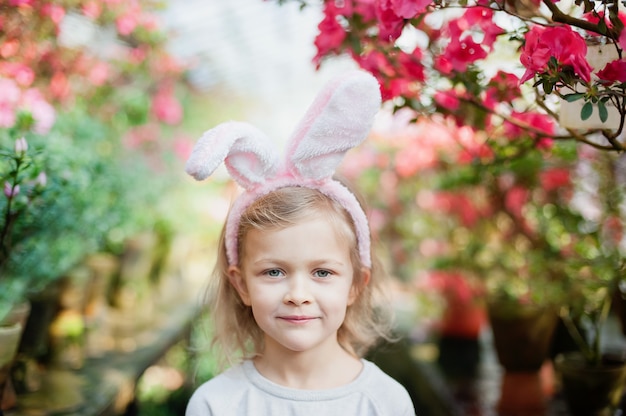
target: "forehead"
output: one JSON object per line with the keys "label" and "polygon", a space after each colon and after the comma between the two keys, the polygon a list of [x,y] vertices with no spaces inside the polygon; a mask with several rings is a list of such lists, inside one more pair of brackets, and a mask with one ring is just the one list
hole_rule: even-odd
{"label": "forehead", "polygon": [[350,242],[345,236],[345,231],[341,231],[342,226],[338,227],[336,223],[326,216],[317,215],[306,218],[295,224],[279,227],[275,227],[264,229],[250,229],[244,241],[244,250],[246,256],[265,255],[285,256],[289,257],[302,256],[311,258],[316,256],[325,257],[349,256],[351,248]]}

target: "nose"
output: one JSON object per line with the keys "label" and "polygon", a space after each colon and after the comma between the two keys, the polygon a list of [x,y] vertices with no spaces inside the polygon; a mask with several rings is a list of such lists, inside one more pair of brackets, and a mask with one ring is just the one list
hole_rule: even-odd
{"label": "nose", "polygon": [[297,306],[313,302],[312,301],[312,297],[309,286],[307,277],[297,274],[291,276],[288,280],[288,287],[284,297],[283,302],[287,304],[291,304]]}

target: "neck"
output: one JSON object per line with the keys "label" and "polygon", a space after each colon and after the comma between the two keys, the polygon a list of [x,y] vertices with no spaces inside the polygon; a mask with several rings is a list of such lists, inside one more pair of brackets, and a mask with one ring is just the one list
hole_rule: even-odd
{"label": "neck", "polygon": [[316,390],[334,388],[350,383],[358,376],[362,369],[362,364],[359,358],[346,351],[337,343],[327,346],[321,350],[298,352],[284,349],[270,343],[265,346],[263,354],[255,358],[254,362],[257,369],[264,377],[282,386],[299,389]]}

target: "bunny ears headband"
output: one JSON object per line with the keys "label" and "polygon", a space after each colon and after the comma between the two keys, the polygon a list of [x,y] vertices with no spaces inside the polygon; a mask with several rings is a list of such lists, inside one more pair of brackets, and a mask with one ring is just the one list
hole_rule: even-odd
{"label": "bunny ears headband", "polygon": [[366,137],[381,104],[379,85],[374,77],[363,71],[351,71],[331,82],[321,91],[291,136],[282,160],[278,152],[266,135],[250,124],[241,122],[227,122],[207,131],[197,142],[186,165],[186,172],[198,180],[207,179],[223,161],[232,177],[245,191],[235,201],[226,220],[225,240],[228,265],[238,265],[237,235],[241,215],[255,200],[279,188],[297,186],[315,189],[342,205],[351,216],[355,226],[359,251],[363,266],[371,268],[370,247],[370,236],[367,218],[355,196],[344,186],[331,178],[347,151],[361,143]]}

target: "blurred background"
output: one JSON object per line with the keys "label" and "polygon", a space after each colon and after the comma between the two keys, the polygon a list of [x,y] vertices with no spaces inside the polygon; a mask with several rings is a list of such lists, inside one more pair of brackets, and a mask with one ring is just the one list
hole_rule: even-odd
{"label": "blurred background", "polygon": [[[527,1],[494,2],[494,8],[450,7],[410,1],[192,0],[0,0],[0,282],[0,409],[7,415],[181,415],[193,390],[216,374],[217,365],[209,350],[211,328],[204,307],[206,283],[214,264],[218,235],[231,202],[239,191],[222,166],[208,179],[198,183],[184,173],[184,165],[196,140],[207,130],[226,120],[250,121],[281,145],[289,136],[321,87],[335,75],[360,66],[378,77],[384,104],[365,143],[347,154],[340,173],[357,185],[365,197],[376,250],[392,278],[389,285],[400,342],[375,349],[367,356],[408,388],[419,415],[569,415],[578,405],[565,404],[563,354],[578,351],[585,363],[601,366],[607,352],[619,363],[611,406],[624,408],[622,392],[626,379],[624,310],[626,239],[624,235],[626,162],[623,151],[626,84],[624,58],[612,58],[622,48],[619,36],[574,38],[571,55],[593,63],[590,74],[578,74],[587,67],[575,60],[549,68],[525,67],[523,40],[536,21],[551,22],[549,5]],[[578,18],[580,5],[562,0],[559,7]],[[593,94],[561,94],[569,85]],[[588,21],[602,26],[598,12]],[[541,45],[549,50],[551,35]]]}

